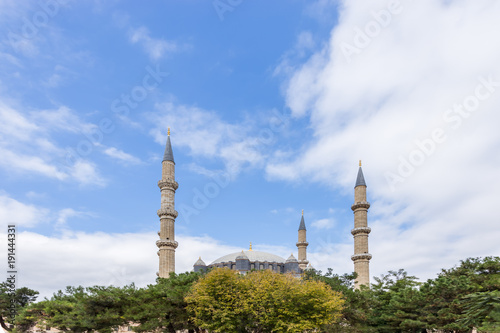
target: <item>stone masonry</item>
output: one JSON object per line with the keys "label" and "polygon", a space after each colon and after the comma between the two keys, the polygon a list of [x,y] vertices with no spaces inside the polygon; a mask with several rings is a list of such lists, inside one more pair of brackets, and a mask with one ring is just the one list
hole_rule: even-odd
{"label": "stone masonry", "polygon": [[369,287],[370,276],[369,273],[369,261],[372,257],[372,255],[368,253],[368,236],[371,231],[367,224],[367,215],[370,205],[367,201],[366,192],[366,185],[363,174],[360,161],[359,169],[354,192],[354,203],[351,208],[354,214],[354,227],[351,231],[354,238],[354,254],[351,258],[354,263],[354,270],[358,275],[355,282],[355,288],[359,289],[361,285],[365,285]]}
{"label": "stone masonry", "polygon": [[162,163],[162,178],[158,183],[161,193],[161,206],[157,213],[160,219],[160,230],[158,234],[160,238],[156,243],[159,249],[158,253],[159,259],[159,271],[157,275],[162,278],[168,278],[171,272],[175,272],[175,250],[179,244],[175,240],[175,220],[179,213],[175,209],[175,192],[178,188],[178,184],[175,180],[175,164],[170,139],[170,130],[169,128],[164,156]]}

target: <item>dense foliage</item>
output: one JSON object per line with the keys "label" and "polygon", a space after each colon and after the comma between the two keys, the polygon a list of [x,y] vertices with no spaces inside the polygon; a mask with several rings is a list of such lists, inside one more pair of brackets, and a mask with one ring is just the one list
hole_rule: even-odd
{"label": "dense foliage", "polygon": [[13,292],[9,282],[2,282],[0,285],[0,326],[5,330],[10,330],[10,327],[7,326],[7,322],[12,322],[12,317],[18,312],[23,310],[27,306],[35,301],[39,293],[26,287],[18,288]]}
{"label": "dense foliage", "polygon": [[335,292],[325,284],[319,281],[302,280],[288,274],[277,274],[269,270],[253,271],[245,275],[241,275],[234,271],[220,268],[212,271],[194,285],[192,290],[187,299],[189,311],[193,314],[194,321],[199,326],[212,332],[254,332],[258,333],[283,332],[302,332],[311,331],[326,324],[335,322],[339,316],[344,302],[341,298],[340,293]]}
{"label": "dense foliage", "polygon": [[137,288],[133,285],[122,287],[70,287],[55,294],[51,299],[33,303],[38,293],[27,288],[18,288],[14,298],[6,293],[6,284],[0,284],[0,323],[4,323],[10,303],[13,298],[17,308],[16,327],[17,332],[24,332],[36,325],[43,327],[53,327],[70,332],[111,332],[116,326],[133,324],[133,330],[137,332],[174,332],[183,328],[195,333],[207,329],[211,332],[366,332],[424,332],[428,329],[460,333],[470,332],[474,326],[481,332],[500,332],[500,257],[468,258],[452,269],[443,269],[436,278],[422,283],[402,270],[389,272],[375,279],[370,288],[353,289],[356,274],[335,275],[330,269],[326,274],[309,269],[300,279],[267,271],[255,271],[243,276],[226,269],[218,269],[205,274],[196,273],[172,274],[169,279],[158,279],[156,283],[143,288]]}

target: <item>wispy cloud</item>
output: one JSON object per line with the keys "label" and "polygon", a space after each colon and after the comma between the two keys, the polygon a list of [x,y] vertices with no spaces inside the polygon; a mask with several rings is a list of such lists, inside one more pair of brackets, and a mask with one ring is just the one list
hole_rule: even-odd
{"label": "wispy cloud", "polygon": [[164,39],[151,37],[149,31],[146,27],[142,26],[142,27],[131,29],[129,34],[130,42],[134,44],[140,44],[144,50],[152,60],[157,60],[163,57],[168,54],[173,52],[178,51],[179,47],[177,43],[172,41],[168,41]]}
{"label": "wispy cloud", "polygon": [[105,148],[103,152],[108,156],[123,162],[131,164],[140,164],[141,160],[138,158],[114,147],[108,147],[110,148]]}
{"label": "wispy cloud", "polygon": [[79,211],[72,208],[65,208],[58,211],[57,214],[56,220],[55,227],[60,228],[66,226],[67,223],[69,219],[72,219],[77,217],[92,216],[94,215],[88,212]]}
{"label": "wispy cloud", "polygon": [[158,143],[164,144],[166,140],[165,128],[172,127],[176,147],[188,147],[190,154],[194,156],[222,161],[226,172],[233,176],[237,175],[244,168],[262,165],[264,156],[263,149],[266,144],[255,135],[255,123],[248,119],[235,123],[230,123],[223,120],[217,113],[192,106],[181,105],[171,102],[167,102],[156,105],[157,112],[148,115],[149,120],[156,125],[150,132]]}
{"label": "wispy cloud", "polygon": [[334,227],[335,225],[335,220],[330,218],[325,218],[317,220],[316,220],[311,223],[311,226],[318,229],[330,229]]}
{"label": "wispy cloud", "polygon": [[18,111],[17,107],[13,107],[0,102],[0,152],[2,156],[0,160],[0,167],[9,173],[20,174],[33,173],[61,181],[73,180],[85,185],[105,185],[105,180],[100,176],[95,164],[86,160],[80,160],[70,166],[60,163],[64,160],[65,148],[57,139],[60,134],[82,135],[90,133],[96,125],[82,121],[76,113],[64,106],[51,110],[39,110],[26,113]]}

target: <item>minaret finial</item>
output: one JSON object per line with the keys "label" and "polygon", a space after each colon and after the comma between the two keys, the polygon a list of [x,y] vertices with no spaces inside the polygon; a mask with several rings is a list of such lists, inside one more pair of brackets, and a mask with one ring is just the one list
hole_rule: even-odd
{"label": "minaret finial", "polygon": [[252,242],[250,242],[249,251],[253,251],[252,248]]}
{"label": "minaret finial", "polygon": [[362,161],[360,159],[359,161],[359,165],[361,168],[362,164]]}
{"label": "minaret finial", "polygon": [[302,209],[302,217],[304,214],[304,209]]}
{"label": "minaret finial", "polygon": [[169,126],[167,132],[168,136],[170,136],[170,128]]}

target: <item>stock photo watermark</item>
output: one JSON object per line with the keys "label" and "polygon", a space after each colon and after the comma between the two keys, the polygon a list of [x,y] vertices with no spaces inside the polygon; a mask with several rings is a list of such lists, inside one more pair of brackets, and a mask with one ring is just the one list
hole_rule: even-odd
{"label": "stock photo watermark", "polygon": [[340,49],[344,57],[349,64],[352,60],[352,57],[359,54],[371,44],[373,40],[379,36],[383,30],[387,28],[392,23],[394,16],[400,15],[404,9],[400,1],[390,1],[386,8],[375,11],[371,10],[370,14],[372,19],[367,22],[363,27],[356,26],[353,28],[354,34],[351,43],[342,41],[340,45]]}
{"label": "stock photo watermark", "polygon": [[243,0],[213,0],[212,4],[220,20],[223,21],[225,13],[234,11],[234,9],[243,3]]}
{"label": "stock photo watermark", "polygon": [[[393,192],[397,184],[402,183],[415,172],[417,168],[423,165],[427,159],[437,151],[438,146],[446,141],[448,137],[447,132],[444,127],[436,127],[431,132],[430,136],[421,140],[414,141],[416,147],[407,156],[399,155],[399,164],[395,172],[385,172],[385,178],[387,183]],[[443,121],[452,129],[456,130],[460,128],[464,120],[470,117],[480,106],[482,102],[490,98],[500,85],[500,82],[494,80],[491,74],[487,79],[483,77],[478,78],[479,82],[472,93],[464,98],[460,103],[456,103],[445,111],[442,116]]]}
{"label": "stock photo watermark", "polygon": [[[140,84],[132,87],[128,93],[122,93],[119,98],[114,99],[111,103],[110,108],[112,113],[119,117],[125,117],[129,115],[130,111],[138,107],[140,103],[146,99],[150,93],[160,85],[169,74],[160,70],[158,64],[154,69],[149,65],[145,67],[146,72]],[[98,125],[94,126],[90,132],[84,133],[85,139],[80,140],[74,148],[69,148],[66,150],[65,161],[67,166],[72,166],[81,158],[88,156],[93,152],[94,148],[100,145],[103,141],[106,134],[111,134],[116,128],[114,121],[111,118],[105,117],[98,122]]]}
{"label": "stock photo watermark", "polygon": [[7,34],[8,41],[13,49],[16,49],[18,44],[24,40],[31,40],[35,38],[41,30],[47,27],[51,19],[53,19],[59,12],[61,7],[67,4],[69,0],[48,0],[36,2],[40,9],[36,11],[31,15],[27,17],[23,15],[23,24],[14,32],[10,30]]}
{"label": "stock photo watermark", "polygon": [[7,230],[7,280],[6,278],[7,293],[10,297],[10,303],[8,307],[8,316],[12,322],[13,322],[17,314],[16,302],[15,298],[16,292],[17,279],[16,248],[16,225],[8,225]]}

